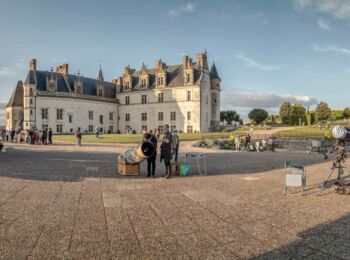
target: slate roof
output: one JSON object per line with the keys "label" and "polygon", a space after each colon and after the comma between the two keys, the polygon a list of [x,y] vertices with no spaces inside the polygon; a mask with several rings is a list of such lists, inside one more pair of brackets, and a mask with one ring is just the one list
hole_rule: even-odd
{"label": "slate roof", "polygon": [[[49,78],[53,75],[53,78],[57,78],[57,92],[70,92],[67,86],[63,75],[59,73],[55,72],[41,71],[35,71],[36,78],[34,75],[34,71],[30,70],[28,73],[25,83],[36,84],[38,91],[47,91],[46,81],[47,75]],[[80,80],[82,81],[83,89],[83,94],[86,95],[97,96],[97,84],[101,82],[100,80],[80,76]],[[116,85],[110,82],[103,81],[104,89],[104,97],[115,98],[115,91]],[[67,82],[69,85],[71,90],[74,91],[74,83],[78,77],[77,75],[67,74]],[[102,71],[100,69],[98,77],[102,76],[103,79]],[[37,79],[35,83],[35,78]]]}
{"label": "slate roof", "polygon": [[[179,65],[170,65],[166,67],[167,77],[167,87],[172,87],[183,86],[185,81],[184,76],[183,65],[181,64],[177,64]],[[141,69],[141,70],[132,70],[132,76],[133,90],[139,90],[140,88],[139,76],[141,75],[142,70],[143,69],[145,69],[144,64]],[[149,87],[147,88],[155,88],[156,86],[156,70],[157,69],[154,68],[150,69],[146,69],[147,72],[149,76]],[[195,84],[198,83],[201,73],[197,68],[197,64],[194,64],[194,80]]]}
{"label": "slate roof", "polygon": [[221,81],[220,77],[219,76],[216,68],[215,63],[213,63],[210,70],[210,75],[211,79],[219,79]]}
{"label": "slate roof", "polygon": [[23,97],[24,93],[23,88],[23,83],[22,81],[18,81],[16,86],[7,105],[6,107],[23,107]]}

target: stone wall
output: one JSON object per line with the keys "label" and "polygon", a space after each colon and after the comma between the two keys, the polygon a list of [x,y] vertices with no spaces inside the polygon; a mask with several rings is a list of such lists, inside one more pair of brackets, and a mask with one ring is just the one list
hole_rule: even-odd
{"label": "stone wall", "polygon": [[306,138],[276,138],[272,139],[273,141],[273,147],[275,151],[290,151],[311,152],[320,152],[325,150],[333,145],[333,141],[326,140],[323,138],[310,138],[304,137]]}

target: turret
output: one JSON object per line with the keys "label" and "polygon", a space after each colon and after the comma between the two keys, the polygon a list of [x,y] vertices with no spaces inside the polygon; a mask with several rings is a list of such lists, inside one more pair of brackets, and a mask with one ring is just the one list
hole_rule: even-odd
{"label": "turret", "polygon": [[23,128],[25,129],[29,129],[36,128],[36,101],[37,91],[36,84],[37,86],[36,75],[36,69],[37,63],[36,59],[31,59],[29,63],[29,71],[26,78],[25,82],[23,84]]}
{"label": "turret", "polygon": [[215,63],[213,63],[211,67],[210,71],[211,91],[211,114],[212,112],[211,121],[211,129],[213,130],[217,130],[220,126],[220,94],[221,90],[220,83],[221,85],[221,80],[218,74]]}

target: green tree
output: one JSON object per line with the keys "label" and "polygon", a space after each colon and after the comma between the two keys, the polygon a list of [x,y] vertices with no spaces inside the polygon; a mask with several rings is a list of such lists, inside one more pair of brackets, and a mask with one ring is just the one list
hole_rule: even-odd
{"label": "green tree", "polygon": [[305,107],[304,107],[299,103],[297,103],[293,105],[291,110],[290,121],[289,123],[293,125],[300,125],[306,122],[306,111]]}
{"label": "green tree", "polygon": [[256,108],[252,110],[251,110],[248,115],[249,119],[253,120],[256,124],[260,124],[262,122],[266,119],[268,118],[268,112],[263,109],[260,109]]}
{"label": "green tree", "polygon": [[350,108],[348,107],[346,108],[345,108],[343,112],[343,116],[345,119],[349,119],[350,117]]}
{"label": "green tree", "polygon": [[284,102],[283,103],[280,108],[279,114],[281,118],[283,124],[284,123],[289,123],[291,114],[292,106],[290,102],[286,101]]}
{"label": "green tree", "polygon": [[220,114],[220,121],[222,121],[222,123],[225,119],[227,123],[230,124],[234,121],[238,122],[240,121],[240,117],[238,113],[237,115],[237,112],[233,110],[228,110],[226,111],[221,111]]}
{"label": "green tree", "polygon": [[326,102],[320,102],[317,106],[315,110],[316,121],[319,122],[323,122],[328,120],[331,119],[331,110]]}

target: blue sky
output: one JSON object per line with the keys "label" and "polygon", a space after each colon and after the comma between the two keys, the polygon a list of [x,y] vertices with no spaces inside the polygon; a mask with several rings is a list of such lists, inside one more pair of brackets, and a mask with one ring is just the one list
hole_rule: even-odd
{"label": "blue sky", "polygon": [[[348,93],[350,78],[350,0],[248,0],[226,1],[222,0],[210,1],[168,1],[164,0],[146,1],[71,1],[65,0],[55,1],[3,0],[0,4],[0,106],[8,100],[18,79],[24,79],[27,72],[27,64],[30,58],[38,58],[38,69],[47,70],[67,61],[70,66],[70,72],[75,73],[79,70],[84,76],[97,77],[100,59],[106,80],[111,80],[122,74],[122,69],[126,64],[139,69],[143,61],[148,67],[153,67],[156,59],[161,58],[168,64],[177,64],[182,62],[182,55],[187,54],[195,58],[196,54],[206,49],[210,64],[214,59],[223,82],[222,109],[232,108],[244,115],[253,107],[261,107],[274,112],[283,100],[301,101],[306,105],[313,105],[319,101],[327,101],[332,108],[350,107]],[[0,126],[3,120],[4,112],[0,110]]]}

